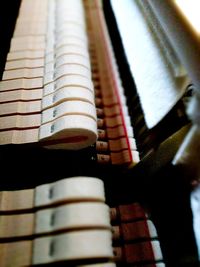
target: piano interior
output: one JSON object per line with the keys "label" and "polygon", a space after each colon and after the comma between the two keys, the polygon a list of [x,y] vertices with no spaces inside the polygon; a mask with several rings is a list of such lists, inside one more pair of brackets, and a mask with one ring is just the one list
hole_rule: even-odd
{"label": "piano interior", "polygon": [[[0,65],[1,78],[0,85],[0,153],[1,161],[0,200],[2,228],[0,232],[0,266],[5,267],[34,266],[117,266],[170,267],[199,266],[200,255],[198,225],[199,190],[198,144],[198,108],[191,114],[188,107],[198,96],[196,77],[190,63],[184,64],[190,54],[185,57],[183,47],[182,56],[176,53],[179,41],[173,43],[167,27],[159,16],[158,10],[163,8],[159,1],[127,0],[85,0],[81,1],[63,0],[11,0],[2,4],[0,19],[1,42]],[[82,234],[86,229],[81,224],[76,229],[63,226],[55,232],[39,233],[35,230],[27,235],[13,234],[15,226],[23,231],[23,222],[16,216],[32,214],[36,220],[36,214],[50,208],[55,209],[83,202],[102,201],[93,197],[52,203],[33,206],[20,210],[21,205],[25,205],[33,193],[36,200],[39,189],[46,184],[59,185],[60,181],[70,181],[74,176],[80,184],[79,179],[86,177],[95,177],[103,181],[105,193],[105,202],[110,211],[111,223],[106,231],[112,234],[111,242],[114,250],[108,255],[91,257],[82,255],[82,251],[71,259],[62,248],[62,243],[70,252],[73,245],[72,233]],[[50,256],[59,251],[58,256],[50,259],[39,252],[40,248],[45,251],[49,238],[59,236],[56,245],[50,247]],[[95,245],[103,240],[104,232],[96,234]],[[191,196],[196,194],[197,206],[191,205]],[[22,242],[33,242],[32,248]],[[92,236],[88,232],[88,242],[92,242]],[[22,255],[27,253],[27,259],[23,262]],[[174,1],[169,0],[169,10]],[[170,16],[176,16],[176,13],[166,13]],[[62,194],[60,185],[57,193]],[[72,241],[67,248],[68,239]],[[103,228],[98,226],[98,232]],[[87,239],[86,233],[82,238]]]}

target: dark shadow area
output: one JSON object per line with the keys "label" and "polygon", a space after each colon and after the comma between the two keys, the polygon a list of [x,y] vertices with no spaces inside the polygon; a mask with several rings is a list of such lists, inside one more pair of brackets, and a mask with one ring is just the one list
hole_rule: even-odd
{"label": "dark shadow area", "polygon": [[0,34],[1,38],[0,47],[0,80],[1,80],[4,68],[7,55],[8,52],[10,47],[10,41],[13,34],[14,29],[16,20],[18,13],[19,7],[21,0],[7,0],[5,1],[1,1],[3,2],[1,6],[0,13]]}

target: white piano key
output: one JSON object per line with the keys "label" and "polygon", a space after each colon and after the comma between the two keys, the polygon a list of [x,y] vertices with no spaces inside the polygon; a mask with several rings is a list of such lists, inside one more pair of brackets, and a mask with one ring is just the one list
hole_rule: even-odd
{"label": "white piano key", "polygon": [[91,71],[87,68],[84,67],[84,66],[76,64],[65,64],[59,67],[55,68],[54,74],[54,78],[55,80],[61,78],[61,77],[66,75],[77,74],[85,77],[89,79],[91,79]]}
{"label": "white piano key", "polygon": [[[95,142],[97,138],[97,127],[96,120],[90,117],[82,115],[68,115],[57,119],[53,123],[48,123],[41,125],[40,130],[39,137],[40,141],[47,141],[43,145],[44,147],[58,149],[73,149],[75,150],[87,147]],[[54,142],[50,143],[51,139]],[[57,141],[62,141],[60,143]],[[55,143],[55,139],[57,142]]]}
{"label": "white piano key", "polygon": [[14,90],[19,89],[33,89],[42,88],[43,86],[43,80],[42,78],[38,78],[28,79],[22,78],[20,79],[13,80],[9,80],[1,81],[0,84],[0,91]]}
{"label": "white piano key", "polygon": [[[89,54],[86,46],[84,47],[78,46],[71,44],[73,45],[69,44],[71,45],[65,44],[67,45],[63,44],[65,45],[61,46],[55,50],[55,57],[57,58],[61,56],[73,54],[81,55],[87,58],[88,60],[89,58]],[[59,42],[60,41],[56,42],[59,43]]]}
{"label": "white piano key", "polygon": [[21,78],[36,78],[43,77],[44,70],[41,66],[40,68],[32,68],[34,69],[25,68],[21,69],[9,70],[4,71],[3,76],[3,80],[11,80]]}
{"label": "white piano key", "polygon": [[1,131],[0,134],[1,145],[8,144],[19,144],[34,143],[38,142],[38,139],[39,127],[31,129],[23,129],[9,130]]}
{"label": "white piano key", "polygon": [[94,102],[94,95],[91,91],[84,88],[78,87],[67,87],[59,90],[55,91],[55,93],[47,95],[42,98],[42,107],[43,111],[45,109],[61,103],[65,101],[73,100],[77,100],[86,101],[93,104]]}
{"label": "white piano key", "polygon": [[0,103],[6,102],[17,101],[25,101],[38,100],[40,99],[41,101],[43,94],[43,89],[41,88],[42,89],[29,90],[25,90],[21,89],[13,91],[5,91],[1,92],[0,90]]}
{"label": "white piano key", "polygon": [[[62,260],[69,260],[94,259],[100,258],[104,259],[109,259],[113,257],[111,230],[85,230],[83,231],[76,231],[64,234],[54,236],[38,238],[34,240],[33,260],[33,264],[53,263]],[[52,243],[54,249],[50,249]],[[50,250],[50,255],[48,254]]]}
{"label": "white piano key", "polygon": [[86,48],[88,51],[88,44],[78,38],[71,36],[67,36],[65,37],[66,36],[62,37],[59,41],[58,39],[55,43],[55,46],[56,50],[60,48],[61,46],[70,45],[82,47]]}
{"label": "white piano key", "polygon": [[22,51],[9,52],[7,56],[7,62],[10,61],[14,60],[31,59],[39,59],[44,58],[44,51],[38,50],[30,50],[26,49],[28,50]]}
{"label": "white piano key", "polygon": [[41,114],[33,114],[35,115],[29,114],[31,115],[17,115],[2,117],[0,117],[0,130],[10,129],[19,128],[17,129],[30,128],[35,128],[40,126],[41,122]]}
{"label": "white piano key", "polygon": [[89,79],[88,78],[77,75],[67,75],[69,76],[65,76],[57,80],[55,84],[55,90],[60,89],[67,86],[78,86],[86,88],[91,91],[94,92],[93,85],[92,81]]}
{"label": "white piano key", "polygon": [[96,109],[94,105],[90,103],[81,101],[76,101],[72,100],[74,101],[66,101],[59,104],[51,108],[49,108],[43,111],[42,114],[42,123],[46,123],[57,119],[60,117],[68,115],[76,115],[76,114],[88,116],[96,120]]}
{"label": "white piano key", "polygon": [[1,103],[0,108],[0,114],[1,116],[17,114],[23,114],[36,113],[40,113],[41,111],[41,100],[36,100],[38,101],[30,101],[26,102],[16,101],[8,103]]}
{"label": "white piano key", "polygon": [[35,190],[34,207],[54,206],[58,204],[86,201],[88,200],[92,202],[96,202],[100,203],[105,202],[105,195],[104,184],[102,180],[98,178],[94,177],[80,176],[71,177],[54,182],[41,185],[37,186]]}
{"label": "white piano key", "polygon": [[80,203],[72,203],[55,208],[47,209],[38,211],[35,216],[36,220],[35,221],[35,234],[42,233],[51,233],[60,230],[68,231],[74,230],[78,230],[81,228],[98,228],[111,229],[110,222],[109,207],[103,203],[87,202]]}
{"label": "white piano key", "polygon": [[63,56],[56,59],[55,64],[56,67],[59,67],[65,64],[78,64],[82,66],[84,66],[90,70],[91,73],[91,67],[89,59],[85,58],[85,56],[83,56],[75,54],[70,54],[68,55],[63,55]]}
{"label": "white piano key", "polygon": [[60,32],[59,31],[59,35],[56,35],[56,41],[58,41],[59,42],[62,38],[67,37],[75,37],[81,40],[87,44],[88,40],[87,39],[87,34],[82,30],[78,28],[67,27],[64,29]]}
{"label": "white piano key", "polygon": [[44,58],[38,58],[40,59],[35,58],[37,59],[23,59],[19,60],[7,61],[5,66],[5,70],[24,69],[25,68],[39,68],[44,66]]}

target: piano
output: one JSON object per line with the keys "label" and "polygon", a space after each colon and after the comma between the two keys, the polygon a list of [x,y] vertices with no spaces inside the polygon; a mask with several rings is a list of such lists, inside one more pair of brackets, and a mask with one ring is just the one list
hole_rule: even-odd
{"label": "piano", "polygon": [[[199,131],[198,127],[199,71],[199,34],[187,17],[187,11],[178,1],[108,0],[72,0],[16,0],[6,2],[1,12],[1,31],[2,41],[0,95],[0,144],[1,166],[0,199],[2,230],[0,234],[0,266],[38,266],[42,265],[61,266],[100,266],[104,267],[121,266],[168,266],[199,266],[198,234],[193,221],[195,214],[192,209],[191,196],[199,188],[198,163]],[[93,178],[94,184],[84,197],[84,188],[89,190]],[[79,188],[80,194],[72,194]],[[50,218],[50,226],[47,225],[47,217]],[[48,202],[45,196],[54,199]],[[90,249],[84,250],[89,242]]]}

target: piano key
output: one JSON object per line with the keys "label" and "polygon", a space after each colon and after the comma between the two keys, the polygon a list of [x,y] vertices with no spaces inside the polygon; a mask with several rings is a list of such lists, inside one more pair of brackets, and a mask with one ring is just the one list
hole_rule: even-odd
{"label": "piano key", "polygon": [[43,79],[41,78],[35,78],[31,79],[21,78],[22,79],[11,80],[1,81],[0,84],[0,91],[14,90],[21,89],[19,90],[24,89],[30,90],[33,89],[42,88],[43,86]]}
{"label": "piano key", "polygon": [[5,243],[5,240],[8,241],[11,239],[19,237],[28,237],[33,236],[34,230],[35,218],[35,214],[33,213],[27,213],[27,214],[7,215],[3,216],[2,214],[1,216],[0,229],[0,242],[4,241]]}
{"label": "piano key", "polygon": [[68,2],[64,3],[66,2],[58,3],[56,6],[56,16],[60,16],[58,15],[61,14],[60,18],[62,19],[63,18],[64,20],[66,12],[68,16],[72,15],[70,16],[76,15],[77,17],[75,18],[80,19],[84,19],[84,9],[81,3],[78,4],[74,1],[73,5],[69,5],[69,3]]}
{"label": "piano key", "polygon": [[3,103],[17,101],[26,101],[37,100],[42,99],[43,92],[42,89],[29,90],[25,90],[21,89],[23,90],[9,91],[5,91],[1,92],[0,90],[0,103]]}
{"label": "piano key", "polygon": [[43,58],[37,59],[37,58],[35,59],[23,59],[19,60],[7,61],[5,66],[5,70],[24,69],[27,68],[39,68],[44,66],[44,60]]}
{"label": "piano key", "polygon": [[[62,260],[68,261],[85,259],[110,259],[113,255],[111,241],[111,234],[110,230],[84,230],[84,231],[65,233],[67,234],[58,235],[54,237],[44,237],[35,239],[33,243],[34,247],[33,254],[33,264],[52,263]],[[50,256],[48,253],[50,249]],[[53,246],[53,248],[51,249],[49,248]],[[66,251],[66,247],[68,248]],[[98,242],[95,241],[98,240]]]}
{"label": "piano key", "polygon": [[[80,264],[84,264],[88,262],[101,262],[109,259],[113,256],[110,238],[111,235],[109,230],[84,230],[86,231],[74,232],[53,236],[38,238],[34,240],[29,240],[6,243],[0,244],[0,248],[2,252],[1,257],[3,262],[5,262],[6,266],[13,266],[17,267],[24,266],[28,266],[46,263],[47,264],[52,263],[56,264],[56,262],[64,261],[67,265],[69,260],[70,261],[80,262]],[[70,247],[70,250],[64,250],[59,246],[66,247]],[[97,239],[99,240],[98,244],[94,241]],[[90,247],[86,246],[89,241]],[[25,253],[21,253],[22,250]],[[114,265],[108,265],[109,267]],[[83,240],[83,242],[79,241]]]}
{"label": "piano key", "polygon": [[[46,10],[40,10],[32,9],[31,12],[31,17],[26,14],[27,13],[29,12],[25,11],[21,13],[20,11],[20,17],[17,18],[17,24],[19,25],[21,24],[34,23],[38,24],[46,22],[47,18],[47,14]],[[41,16],[45,15],[44,16],[44,17]]]}
{"label": "piano key", "polygon": [[8,115],[24,114],[36,113],[40,113],[41,111],[41,101],[39,100],[35,101],[29,101],[27,102],[17,101],[9,103],[5,103],[0,105],[0,117]]}
{"label": "piano key", "polygon": [[61,117],[69,115],[84,115],[93,118],[95,121],[96,119],[96,109],[94,105],[90,103],[82,101],[65,101],[51,108],[49,108],[47,109],[42,112],[42,119],[41,124],[56,120]]}
{"label": "piano key", "polygon": [[57,80],[55,84],[55,90],[57,90],[63,88],[67,86],[78,86],[89,89],[90,90],[93,92],[94,91],[93,86],[93,85],[92,81],[88,78],[78,75],[69,75],[62,77]]}
{"label": "piano key", "polygon": [[80,40],[87,44],[88,40],[87,41],[87,36],[82,29],[76,28],[71,27],[71,24],[70,27],[67,27],[59,33],[60,34],[55,37],[57,37],[56,40],[57,41],[59,42],[61,39],[68,37],[75,37]]}
{"label": "piano key", "polygon": [[[68,5],[67,7],[65,2],[64,4],[60,5],[56,5],[56,12],[57,22],[64,21],[69,22],[73,21],[85,26],[85,19],[84,8],[79,5],[80,6],[74,5],[73,6],[73,7]],[[66,15],[67,13],[67,17]]]}
{"label": "piano key", "polygon": [[2,80],[11,80],[21,78],[28,78],[26,79],[34,78],[38,78],[43,77],[44,69],[42,68],[32,68],[34,69],[25,68],[27,69],[23,68],[25,69],[8,70],[4,71]]}
{"label": "piano key", "polygon": [[[29,1],[31,0],[25,0],[27,1],[22,1],[22,3],[20,7],[20,13],[24,11],[25,11],[26,15],[27,13],[26,14],[27,10],[28,9],[37,8],[37,10],[40,8],[45,8],[44,10],[46,10],[46,6],[47,6],[48,0],[45,0],[41,2],[42,1],[36,0],[33,2]],[[28,17],[30,17],[29,15]]]}
{"label": "piano key", "polygon": [[[21,6],[19,11],[19,15],[17,19],[17,25],[31,23],[29,22],[40,23],[44,23],[47,18],[47,6],[37,6],[39,5],[35,6],[23,8],[23,6]],[[30,14],[30,10],[31,12],[31,17]]]}
{"label": "piano key", "polygon": [[61,40],[56,40],[55,45],[55,49],[56,51],[62,48],[63,47],[68,45],[69,46],[73,46],[71,45],[76,46],[82,48],[87,48],[87,52],[88,51],[88,47],[87,43],[84,42],[78,38],[77,38],[73,36],[66,36],[65,38],[65,36],[60,39]]}
{"label": "piano key", "polygon": [[41,12],[45,12],[48,4],[48,1],[46,0],[45,1],[40,3],[37,1],[36,1],[33,3],[32,3],[29,1],[22,1],[22,3],[19,10],[20,14],[20,16],[18,16],[18,21],[20,18],[20,20],[25,16],[30,19],[33,17],[31,16],[30,15],[30,10],[34,12],[34,16],[37,11],[40,12],[41,9]]}
{"label": "piano key", "polygon": [[15,115],[3,117],[0,117],[0,128],[1,132],[3,130],[16,129],[31,128],[35,128],[40,126],[41,120],[41,114],[31,114],[29,115]]}
{"label": "piano key", "polygon": [[45,37],[43,36],[36,36],[34,37],[30,35],[25,36],[13,38],[11,40],[11,44],[10,48],[12,51],[12,46],[15,47],[15,46],[20,44],[21,45],[25,45],[27,43],[37,44],[38,43],[45,43]]}
{"label": "piano key", "polygon": [[26,59],[43,59],[44,57],[44,51],[38,50],[23,50],[25,51],[21,51],[9,52],[7,56],[7,64],[10,61]]}
{"label": "piano key", "polygon": [[91,71],[91,68],[90,61],[84,57],[80,55],[72,54],[74,55],[68,54],[70,55],[64,55],[63,57],[59,57],[55,62],[55,66],[56,68],[66,64],[77,64],[83,66],[87,68]]}
{"label": "piano key", "polygon": [[[7,265],[5,266],[13,266],[17,267],[24,266],[28,266],[32,265],[32,249],[33,245],[31,241],[29,240],[27,241],[21,241],[9,243],[0,244],[0,248],[3,252],[2,257]],[[78,267],[116,267],[116,264],[112,262],[105,262],[101,260],[98,264],[97,262],[100,260],[96,259],[96,260],[91,261],[96,263],[91,263],[90,259],[90,263],[85,263],[84,264],[85,260],[78,265],[75,266]],[[156,264],[155,267],[162,267],[165,265]],[[144,267],[153,267],[152,265],[148,265],[148,266],[145,265]],[[21,251],[27,252],[25,253],[21,253]]]}
{"label": "piano key", "polygon": [[11,43],[10,52],[22,51],[29,50],[39,50],[43,51],[45,48],[45,41],[43,36],[39,36],[41,40],[36,40],[38,39],[33,38],[33,36],[22,36],[24,37],[19,37],[13,38]]}
{"label": "piano key", "polygon": [[[55,11],[55,6],[52,2],[49,7],[48,20],[49,25],[48,30],[48,35],[50,38],[48,36],[49,43],[48,42],[49,47],[54,48],[54,35],[53,31],[55,30],[55,24],[58,31],[56,32],[55,33],[55,41],[58,40],[59,30],[65,28],[66,30],[69,29],[73,29],[82,30],[84,36],[85,35],[86,37],[86,31],[82,26],[78,25],[72,21],[67,25],[66,23],[61,22],[65,19],[66,13],[64,17],[63,15],[56,8],[57,15],[52,19],[51,20],[50,15],[52,16]],[[52,82],[51,84],[46,85],[44,91],[44,96],[45,94],[49,97],[46,99],[50,99],[51,103],[55,105],[55,102],[54,102],[56,97],[55,92],[59,91],[57,84],[57,82],[59,83],[60,78],[56,83]],[[113,84],[105,71],[103,71],[99,73],[101,73],[103,77],[103,85],[107,86],[111,82],[111,92],[107,96],[104,92],[105,96],[107,102],[108,101],[113,98],[113,94],[114,96],[117,90],[113,89]],[[88,56],[88,51],[87,42],[83,45],[82,43],[78,42],[76,44],[77,38],[72,37],[67,40],[64,38],[67,43],[68,44],[72,43],[71,47],[75,47],[75,48],[80,50],[82,45],[82,50],[84,46],[85,47],[84,49]],[[122,95],[121,99],[122,98],[121,102],[122,102],[124,98],[123,91],[122,87],[120,85],[120,81],[119,77],[117,73],[117,69],[115,59],[111,58],[114,70],[116,73],[116,79],[118,79],[117,84],[118,82],[118,94]],[[57,64],[57,60],[64,60],[63,57],[59,56],[55,51],[52,51],[52,55],[50,57],[50,53],[46,53],[47,57],[46,56],[45,61],[46,63],[46,59],[50,60],[49,62],[53,61],[56,65]],[[52,64],[47,66],[45,71],[48,72],[49,67],[54,73],[55,69]],[[67,48],[69,49],[69,45],[62,45],[64,46],[59,46],[62,51]],[[93,45],[94,50],[89,50],[91,51],[95,51],[96,47],[94,46],[96,46],[95,42],[91,41],[91,45]],[[61,87],[60,91],[65,88],[69,87],[68,83],[67,86]],[[93,75],[93,80],[97,76],[98,79],[98,75],[94,74],[96,75]],[[23,40],[24,37],[18,37],[19,40]],[[93,54],[93,58],[97,58],[98,57]],[[102,126],[104,126],[104,120],[102,120]],[[113,58],[113,54],[111,50],[110,53]],[[34,19],[32,25],[38,25],[34,23]],[[124,108],[124,112],[128,111],[126,110],[128,109]],[[58,17],[59,18],[59,22],[57,24],[57,22]],[[98,120],[98,124],[100,125],[100,120]],[[37,36],[38,40],[41,36]],[[49,107],[50,106],[46,106],[45,109]],[[62,7],[60,10],[64,10]],[[85,88],[85,85],[81,88]],[[51,98],[49,93],[53,93],[51,94]],[[124,131],[124,134],[126,134],[126,131]],[[119,138],[119,135],[117,135],[117,138]],[[70,21],[70,16],[68,18]],[[123,109],[123,106],[120,107]],[[117,100],[119,100],[118,98],[117,96]],[[60,61],[63,62],[64,64],[64,61]],[[79,83],[78,86],[80,86]],[[53,100],[54,103],[52,103]],[[111,115],[113,115],[112,112]],[[19,25],[20,27],[20,22]],[[67,54],[66,57],[67,59]]]}
{"label": "piano key", "polygon": [[81,75],[88,78],[91,78],[91,73],[89,69],[84,66],[76,64],[71,64],[65,64],[59,67],[56,67],[55,71],[54,72],[54,78],[55,80],[58,79],[63,76],[72,74],[76,74]]}
{"label": "piano key", "polygon": [[105,202],[105,197],[104,186],[103,181],[98,178],[90,177],[79,176],[77,177],[72,177],[60,180],[56,182],[48,184],[42,185],[36,187],[35,196],[35,206],[37,207],[55,204],[58,203],[79,201],[88,200],[101,202]]}
{"label": "piano key", "polygon": [[72,203],[52,208],[43,209],[32,213],[8,215],[1,215],[0,230],[0,241],[8,242],[9,240],[22,238],[22,237],[27,239],[31,237],[35,237],[38,235],[51,234],[61,232],[75,231],[82,229],[106,229],[111,230],[109,214],[109,208],[106,204],[102,203],[88,202],[82,202],[78,203]]}
{"label": "piano key", "polygon": [[[66,20],[57,20],[56,22],[55,35],[58,36],[58,35],[63,33],[65,31],[67,32],[69,28],[71,30],[72,29],[79,32],[79,31],[86,36],[87,36],[86,29],[85,31],[85,26],[84,26],[77,22],[81,20],[79,19],[73,21],[68,18],[67,22]],[[65,16],[67,16],[66,13]]]}
{"label": "piano key", "polygon": [[95,228],[111,229],[110,225],[109,214],[109,208],[106,204],[102,203],[88,202],[81,202],[79,203],[73,203],[62,206],[55,208],[48,209],[37,211],[35,215],[35,234],[51,233],[59,230],[66,231],[76,230],[83,229]]}
{"label": "piano key", "polygon": [[31,35],[35,36],[36,35],[42,35],[44,36],[46,32],[46,23],[41,24],[41,23],[37,25],[34,24],[30,25],[29,24],[25,25],[24,24],[20,25],[16,25],[13,36],[14,37],[24,36]]}
{"label": "piano key", "polygon": [[[26,241],[15,242],[5,243],[0,243],[0,249],[2,252],[1,257],[1,261],[4,262],[5,262],[6,266],[13,266],[17,267],[24,266],[30,266],[31,264],[32,246],[32,242],[26,240]],[[23,251],[24,253],[21,252]],[[17,258],[16,256],[17,254]]]}
{"label": "piano key", "polygon": [[52,107],[66,101],[74,100],[78,100],[88,102],[92,104],[94,104],[94,95],[92,91],[85,89],[87,88],[76,87],[68,86],[70,87],[65,87],[54,92],[54,93],[47,95],[42,98],[42,110]]}
{"label": "piano key", "polygon": [[28,189],[12,191],[0,191],[1,201],[0,203],[1,207],[0,213],[6,214],[7,213],[11,214],[18,213],[23,213],[37,209],[49,207],[53,207],[57,205],[62,205],[67,203],[84,202],[90,201],[93,202],[105,202],[104,184],[102,180],[95,177],[78,176],[76,177],[71,177],[67,178],[51,183],[40,185],[33,189]]}
{"label": "piano key", "polygon": [[[30,265],[32,257],[32,247],[34,247],[33,254],[33,264],[47,263],[53,261],[54,262],[62,260],[66,261],[80,259],[78,260],[92,259],[97,261],[98,257],[100,259],[108,259],[112,257],[112,249],[110,239],[111,234],[109,230],[84,230],[86,231],[75,232],[49,237],[38,238],[34,240],[32,245],[32,241],[22,241],[4,244],[0,244],[1,248],[5,253],[2,257],[4,257],[4,261],[11,266],[13,265],[17,267],[21,266]],[[61,244],[65,247],[66,245],[70,244],[70,250],[62,250],[60,246]],[[27,256],[14,257],[19,254],[17,253],[21,254],[22,248],[26,255]],[[49,258],[48,252],[55,256]],[[89,242],[90,245],[88,249],[85,244]],[[99,241],[97,246],[96,239],[96,237]],[[44,255],[44,251],[46,252]],[[58,251],[59,253],[55,252]]]}
{"label": "piano key", "polygon": [[40,133],[39,140],[47,143],[43,143],[44,147],[48,147],[52,148],[57,149],[59,148],[59,143],[57,142],[54,144],[53,140],[58,140],[63,139],[66,143],[60,148],[64,149],[75,149],[75,150],[86,147],[91,144],[95,143],[97,136],[97,129],[96,120],[90,117],[83,115],[69,115],[56,119],[55,121],[44,124],[41,125],[40,129]]}
{"label": "piano key", "polygon": [[[9,212],[19,210],[24,212],[33,208],[34,206],[34,194],[33,189],[23,189],[25,190],[7,191],[1,191],[0,194],[1,198],[0,205],[1,206],[0,213],[7,212]],[[23,200],[26,199],[26,201]]]}
{"label": "piano key", "polygon": [[44,96],[51,94],[59,90],[64,89],[70,87],[78,87],[89,90],[92,94],[93,92],[93,85],[91,81],[91,80],[81,76],[75,75],[69,75],[61,78],[54,83],[55,82],[45,85],[44,88]]}
{"label": "piano key", "polygon": [[21,144],[34,143],[38,142],[39,131],[39,127],[37,125],[36,128],[27,129],[25,128],[19,129],[21,128],[14,130],[10,130],[0,131],[0,141],[2,145],[7,144]]}

